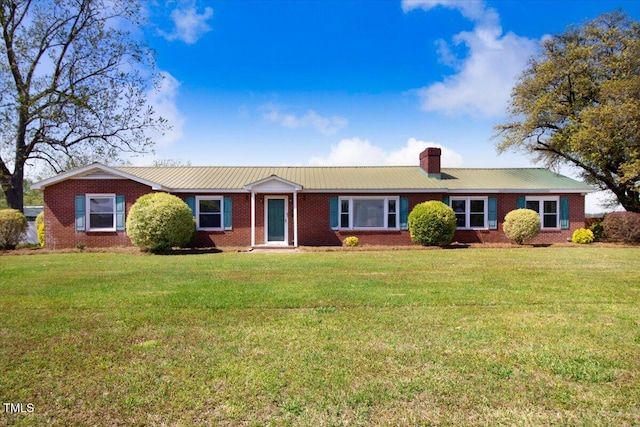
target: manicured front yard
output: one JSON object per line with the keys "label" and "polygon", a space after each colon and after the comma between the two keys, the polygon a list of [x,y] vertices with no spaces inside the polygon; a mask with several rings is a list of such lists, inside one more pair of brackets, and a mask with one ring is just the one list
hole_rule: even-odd
{"label": "manicured front yard", "polygon": [[156,256],[107,253],[79,253],[0,257],[0,401],[24,405],[25,413],[10,413],[0,406],[0,425],[280,425],[310,426],[353,425],[640,425],[640,248],[590,247],[405,251],[282,253],[229,253],[177,256]]}

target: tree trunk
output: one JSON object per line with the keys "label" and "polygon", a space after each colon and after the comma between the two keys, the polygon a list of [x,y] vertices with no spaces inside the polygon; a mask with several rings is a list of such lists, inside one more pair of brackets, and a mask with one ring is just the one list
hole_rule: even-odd
{"label": "tree trunk", "polygon": [[24,213],[23,198],[24,193],[22,183],[19,186],[11,188],[8,190],[4,191],[5,196],[9,207],[13,209],[16,209]]}
{"label": "tree trunk", "polygon": [[18,209],[19,211],[24,213],[24,176],[22,168],[16,168],[16,170],[11,178],[10,188],[4,190],[4,194],[7,200],[7,203],[11,209]]}
{"label": "tree trunk", "polygon": [[640,192],[630,190],[626,190],[623,196],[618,198],[621,204],[627,211],[640,213]]}

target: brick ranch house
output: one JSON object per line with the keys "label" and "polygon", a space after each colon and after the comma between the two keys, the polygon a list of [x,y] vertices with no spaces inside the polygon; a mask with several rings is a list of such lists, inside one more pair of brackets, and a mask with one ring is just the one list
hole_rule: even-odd
{"label": "brick ranch house", "polygon": [[594,190],[589,186],[546,169],[535,168],[485,169],[460,168],[440,169],[440,148],[428,148],[420,154],[420,166],[374,167],[110,167],[96,163],[37,182],[32,188],[44,190],[46,233],[46,246],[50,248],[69,248],[81,244],[87,247],[100,247],[132,245],[125,231],[126,216],[139,196],[152,192],[164,191],[181,197],[193,211],[197,230],[195,247],[321,246],[341,244],[345,237],[357,236],[362,244],[391,245],[411,245],[407,222],[407,215],[416,204],[429,200],[440,200],[453,208],[458,220],[454,241],[468,243],[507,241],[502,229],[503,218],[511,210],[524,207],[534,209],[540,214],[542,230],[535,243],[565,242],[576,228],[584,227],[585,194]]}

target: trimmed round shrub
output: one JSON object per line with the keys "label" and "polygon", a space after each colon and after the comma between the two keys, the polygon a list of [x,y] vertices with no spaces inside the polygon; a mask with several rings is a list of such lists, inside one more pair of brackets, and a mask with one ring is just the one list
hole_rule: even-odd
{"label": "trimmed round shrub", "polygon": [[15,248],[25,236],[28,228],[28,223],[26,217],[19,210],[13,209],[4,209],[0,211],[0,250],[10,250]]}
{"label": "trimmed round shrub", "polygon": [[37,231],[37,236],[40,246],[45,246],[45,232],[44,215],[44,211],[42,211],[36,216],[35,221],[35,227]]}
{"label": "trimmed round shrub", "polygon": [[540,218],[537,212],[530,209],[517,209],[509,212],[505,217],[503,228],[504,232],[508,239],[514,241],[518,244],[521,244],[534,238],[538,235],[541,229]]}
{"label": "trimmed round shrub", "polygon": [[175,247],[190,247],[196,230],[191,210],[185,202],[176,196],[165,193],[151,193],[142,196],[136,200],[129,213],[126,223],[127,233],[133,244],[146,251],[162,251],[169,250]]}
{"label": "trimmed round shrub", "polygon": [[606,215],[602,223],[605,239],[612,242],[633,243],[640,243],[640,213],[630,212],[624,211],[626,212],[613,212]]}
{"label": "trimmed round shrub", "polygon": [[410,213],[408,217],[408,225],[412,241],[426,246],[443,246],[447,245],[452,241],[456,226],[456,217],[454,211],[447,205],[439,201],[428,201],[416,205]]}
{"label": "trimmed round shrub", "polygon": [[589,229],[581,228],[576,230],[575,230],[572,236],[572,242],[580,244],[586,244],[594,242],[594,233]]}
{"label": "trimmed round shrub", "polygon": [[358,246],[359,242],[359,241],[358,237],[354,236],[349,236],[344,239],[343,244],[348,247],[354,247]]}

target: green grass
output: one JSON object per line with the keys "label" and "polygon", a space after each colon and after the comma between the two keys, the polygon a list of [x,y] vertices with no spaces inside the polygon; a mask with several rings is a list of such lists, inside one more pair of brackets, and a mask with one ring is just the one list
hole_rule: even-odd
{"label": "green grass", "polygon": [[181,256],[157,256],[108,253],[44,254],[0,257],[0,402],[34,404],[34,413],[9,414],[0,407],[0,425],[271,425],[275,426],[408,425],[513,425],[640,426],[640,248],[587,247],[554,248],[313,252],[293,253],[227,253]]}

